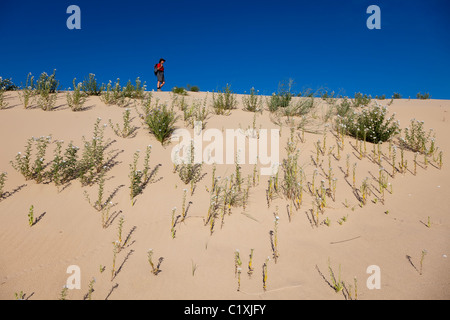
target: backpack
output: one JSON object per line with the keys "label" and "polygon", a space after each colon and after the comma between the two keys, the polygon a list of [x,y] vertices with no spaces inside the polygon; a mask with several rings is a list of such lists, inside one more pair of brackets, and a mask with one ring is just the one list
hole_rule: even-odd
{"label": "backpack", "polygon": [[156,77],[158,71],[157,66],[159,64],[155,64],[154,67],[154,73]]}

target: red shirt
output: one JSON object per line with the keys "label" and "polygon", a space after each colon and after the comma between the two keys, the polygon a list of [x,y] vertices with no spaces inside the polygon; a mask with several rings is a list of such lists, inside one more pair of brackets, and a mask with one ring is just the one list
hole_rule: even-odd
{"label": "red shirt", "polygon": [[163,64],[162,66],[159,62],[157,65],[157,69],[162,72],[164,72],[164,69]]}

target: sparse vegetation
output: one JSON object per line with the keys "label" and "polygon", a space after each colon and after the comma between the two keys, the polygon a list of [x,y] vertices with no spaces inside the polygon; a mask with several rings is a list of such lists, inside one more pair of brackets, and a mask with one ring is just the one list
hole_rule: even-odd
{"label": "sparse vegetation", "polygon": [[175,129],[175,124],[178,118],[176,114],[173,109],[169,108],[164,104],[163,105],[155,107],[149,111],[145,121],[150,131],[161,144],[164,144],[171,135]]}
{"label": "sparse vegetation", "polygon": [[226,87],[216,93],[213,92],[213,103],[212,105],[214,113],[218,115],[229,115],[231,111],[237,107],[237,103],[236,96],[231,89],[231,86],[227,84]]}

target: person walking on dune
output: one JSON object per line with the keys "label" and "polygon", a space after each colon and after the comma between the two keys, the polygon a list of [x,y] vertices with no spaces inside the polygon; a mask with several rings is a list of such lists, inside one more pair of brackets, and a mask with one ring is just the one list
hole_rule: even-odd
{"label": "person walking on dune", "polygon": [[154,66],[154,72],[157,78],[157,91],[161,91],[161,89],[164,85],[165,84],[164,71],[164,64],[165,60],[161,58],[159,61],[159,63]]}

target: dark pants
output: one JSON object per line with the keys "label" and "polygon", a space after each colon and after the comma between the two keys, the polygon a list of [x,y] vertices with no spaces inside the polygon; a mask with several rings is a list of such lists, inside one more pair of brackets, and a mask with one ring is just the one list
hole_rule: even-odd
{"label": "dark pants", "polygon": [[162,83],[163,82],[165,82],[164,73],[165,72],[159,71],[157,73],[157,80]]}

